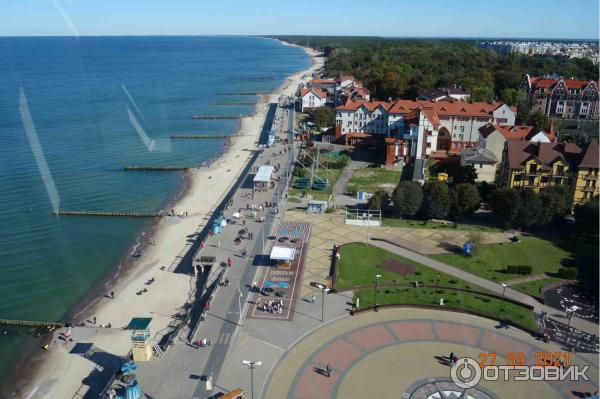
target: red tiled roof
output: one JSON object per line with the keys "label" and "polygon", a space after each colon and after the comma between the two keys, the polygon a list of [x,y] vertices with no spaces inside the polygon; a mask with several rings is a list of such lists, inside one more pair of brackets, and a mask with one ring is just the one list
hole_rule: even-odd
{"label": "red tiled roof", "polygon": [[392,103],[384,101],[374,101],[358,100],[349,98],[343,105],[336,107],[336,110],[350,111],[354,111],[358,110],[362,106],[366,106],[367,110],[371,111],[375,110],[378,106],[383,106],[387,111],[391,107]]}
{"label": "red tiled roof", "polygon": [[478,117],[490,117],[494,111],[505,103],[499,102],[490,103],[484,102],[450,101],[437,101],[435,102],[423,100],[399,100],[394,102],[389,112],[394,113],[402,114],[420,107],[426,108],[432,108],[435,113],[439,116],[455,116]]}
{"label": "red tiled roof", "polygon": [[[542,88],[547,88],[552,89],[561,81],[563,81],[568,89],[584,89],[592,80],[561,79],[550,79],[538,77],[530,77],[529,81],[533,90],[535,91]],[[596,82],[597,87],[599,82]]]}
{"label": "red tiled roof", "polygon": [[555,132],[542,132],[537,130],[535,126],[519,125],[496,125],[488,123],[480,128],[479,129],[479,133],[485,138],[495,131],[499,131],[506,140],[514,140],[529,141],[537,134],[541,132],[552,142],[556,142],[556,136]]}
{"label": "red tiled roof", "polygon": [[578,166],[581,168],[588,168],[599,169],[599,143],[597,139],[592,139],[585,149],[582,157],[580,162]]}
{"label": "red tiled roof", "polygon": [[326,98],[327,96],[327,94],[322,89],[318,88],[303,88],[305,89],[301,89],[299,95],[301,97],[303,97],[309,93],[312,92],[321,98]]}

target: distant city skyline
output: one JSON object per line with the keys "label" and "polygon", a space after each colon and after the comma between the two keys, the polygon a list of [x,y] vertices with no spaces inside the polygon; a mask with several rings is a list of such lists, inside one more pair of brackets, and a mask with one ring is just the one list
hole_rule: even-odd
{"label": "distant city skyline", "polygon": [[337,0],[322,2],[312,0],[296,3],[271,0],[205,2],[197,0],[147,0],[143,2],[132,0],[105,0],[101,2],[74,0],[11,0],[3,4],[3,22],[0,26],[0,36],[186,35],[331,35],[356,36],[476,38],[598,40],[598,0],[581,0],[575,7],[568,1],[548,0],[489,2],[469,0],[454,2],[438,0],[409,1],[373,0],[367,3]]}

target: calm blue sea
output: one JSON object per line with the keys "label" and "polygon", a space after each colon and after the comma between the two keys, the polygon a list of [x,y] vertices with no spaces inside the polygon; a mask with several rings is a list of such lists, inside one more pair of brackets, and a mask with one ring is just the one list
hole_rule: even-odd
{"label": "calm blue sea", "polygon": [[[238,129],[236,120],[191,120],[193,114],[238,115],[252,112],[252,105],[228,106],[214,103],[257,101],[256,96],[219,96],[220,93],[267,92],[279,86],[287,75],[308,68],[310,61],[302,50],[262,38],[224,37],[55,37],[51,38],[0,38],[0,318],[32,320],[61,320],[86,297],[96,284],[110,274],[149,222],[122,218],[53,217],[53,200],[62,209],[157,211],[182,189],[182,174],[122,172],[124,165],[199,165],[220,155],[223,141],[169,140],[169,134],[233,134]],[[27,348],[26,339],[9,334],[0,336],[0,376],[8,373]],[[47,177],[37,160],[46,160],[51,179]],[[25,126],[33,126],[37,134],[29,137]],[[32,124],[28,125],[26,108],[30,112]],[[52,184],[47,181],[53,181],[57,195],[52,195]],[[42,151],[35,151],[37,139]]]}

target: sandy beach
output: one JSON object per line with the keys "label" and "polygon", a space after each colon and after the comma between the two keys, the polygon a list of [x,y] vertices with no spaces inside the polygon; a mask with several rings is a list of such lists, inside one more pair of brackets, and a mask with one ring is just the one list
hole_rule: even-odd
{"label": "sandy beach", "polygon": [[[178,313],[194,291],[196,277],[172,272],[182,255],[188,251],[195,233],[203,229],[212,210],[218,205],[242,172],[256,146],[266,115],[268,104],[276,102],[281,95],[288,96],[294,94],[303,77],[323,67],[323,60],[314,50],[303,48],[312,60],[312,67],[287,78],[278,91],[263,98],[256,106],[256,113],[251,117],[241,119],[239,134],[231,139],[222,156],[208,167],[189,170],[189,188],[172,207],[176,214],[181,211],[185,216],[167,216],[158,221],[150,233],[144,236],[145,247],[143,256],[126,264],[115,283],[80,314],[77,321],[85,321],[87,326],[73,329],[74,342],[89,344],[93,354],[105,353],[116,358],[126,355],[130,349],[129,332],[121,329],[128,324],[132,317],[152,317],[150,328],[155,340],[159,341],[166,332],[174,314]],[[60,398],[83,397],[87,388],[83,382],[97,366],[90,359],[91,353],[73,354],[73,343],[64,343],[58,336],[58,331],[53,338],[48,340],[49,349],[35,356],[42,359],[35,371],[14,387],[14,397],[37,398]],[[109,291],[114,291],[114,299],[110,298]],[[139,295],[139,290],[148,289]],[[102,327],[110,323],[111,328]],[[90,322],[96,318],[96,325]],[[153,283],[147,284],[153,278]]]}

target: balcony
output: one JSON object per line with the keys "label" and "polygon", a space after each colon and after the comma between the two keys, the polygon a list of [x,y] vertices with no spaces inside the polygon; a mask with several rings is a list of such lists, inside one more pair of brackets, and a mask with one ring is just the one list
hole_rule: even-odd
{"label": "balcony", "polygon": [[598,175],[588,175],[584,176],[585,181],[586,180],[589,180],[593,181],[598,179]]}
{"label": "balcony", "polygon": [[585,192],[594,192],[596,191],[596,187],[582,187],[582,191]]}

